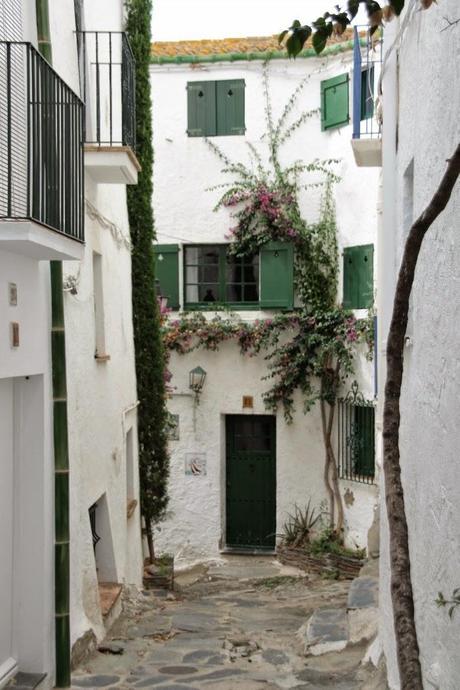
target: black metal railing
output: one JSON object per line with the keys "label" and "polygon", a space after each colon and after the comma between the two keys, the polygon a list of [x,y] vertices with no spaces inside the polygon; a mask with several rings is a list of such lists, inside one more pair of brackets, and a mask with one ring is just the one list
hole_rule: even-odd
{"label": "black metal railing", "polygon": [[84,104],[31,44],[22,42],[0,42],[0,219],[33,220],[80,241],[84,241],[84,223],[83,132]]}
{"label": "black metal railing", "polygon": [[350,392],[342,399],[338,400],[338,472],[340,478],[371,484],[374,480],[375,474],[375,410],[373,401],[366,400],[358,389],[358,384],[354,380]]}
{"label": "black metal railing", "polygon": [[102,146],[128,146],[135,150],[136,144],[135,93],[135,60],[125,32],[93,31],[78,32],[80,51],[80,69],[83,97],[87,106],[85,140],[87,144]]}
{"label": "black metal railing", "polygon": [[[378,118],[378,114],[376,106],[377,100],[377,88],[382,66],[383,46],[383,41],[381,37],[377,39],[375,34],[371,36],[367,27],[354,26],[353,87],[353,139],[368,138],[379,138],[381,134],[381,128]],[[361,46],[360,32],[366,30],[366,37],[365,46]]]}

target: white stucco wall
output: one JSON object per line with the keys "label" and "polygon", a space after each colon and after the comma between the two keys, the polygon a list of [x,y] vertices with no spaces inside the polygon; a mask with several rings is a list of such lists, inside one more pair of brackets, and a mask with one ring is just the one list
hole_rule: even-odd
{"label": "white stucco wall", "polygon": [[[89,627],[94,627],[99,637],[103,634],[98,599],[96,566],[91,538],[88,508],[105,494],[110,517],[115,570],[112,574],[113,581],[140,585],[142,570],[139,508],[127,522],[126,463],[125,437],[131,426],[137,439],[136,394],[131,313],[131,276],[130,253],[124,244],[118,245],[109,230],[87,215],[85,256],[79,267],[76,263],[65,263],[65,274],[78,276],[77,295],[67,292],[65,302],[68,366],[69,436],[71,466],[72,504],[73,553],[72,560],[72,640],[76,639]],[[125,192],[120,186],[115,194],[111,187],[93,184],[88,176],[86,186],[86,197],[103,216],[116,223],[126,239],[128,235]],[[110,356],[110,361],[98,362],[95,358],[95,322],[93,292],[93,250],[101,255],[104,293],[105,353]],[[137,440],[133,451],[137,469]],[[135,487],[138,492],[138,473],[135,469]],[[99,566],[103,572],[102,561]]]}
{"label": "white stucco wall", "polygon": [[[131,262],[125,185],[106,185],[96,183],[86,169],[85,198],[91,205],[85,214],[85,250],[82,262],[64,262],[64,281],[70,276],[76,279],[76,295],[67,289],[65,304],[71,502],[71,637],[72,643],[91,627],[99,640],[104,634],[97,584],[98,579],[141,586],[142,562],[139,506],[127,520],[126,435],[133,428],[135,493],[138,498],[137,406],[131,300]],[[73,0],[50,3],[50,21],[52,33],[54,62],[78,94],[79,85]],[[107,1],[100,3],[84,2],[83,25],[89,30],[122,31],[122,2]],[[105,352],[111,359],[102,362],[95,359],[96,343],[93,261],[93,251],[100,255],[102,272]],[[96,547],[96,560],[94,555],[88,509],[100,499],[108,507],[106,516],[99,514],[99,531],[104,533],[104,543]],[[108,518],[109,526],[101,525]]]}
{"label": "white stucco wall", "polygon": [[[460,512],[457,489],[460,479],[458,456],[460,434],[458,425],[459,355],[459,336],[458,315],[460,300],[458,273],[460,254],[458,223],[460,208],[460,190],[458,182],[447,208],[428,232],[420,254],[412,296],[408,330],[412,343],[405,351],[404,374],[401,402],[401,464],[410,542],[412,583],[414,591],[416,621],[425,688],[455,690],[459,687],[460,663],[457,652],[460,620],[456,615],[450,620],[445,609],[438,609],[434,602],[440,590],[447,598],[459,584],[460,558]],[[415,13],[404,35],[399,52],[399,90],[395,89],[394,68],[390,66],[383,81],[384,119],[384,222],[380,252],[386,257],[381,269],[388,279],[399,263],[407,228],[410,191],[404,176],[412,160],[414,165],[413,218],[417,217],[430,200],[445,170],[446,160],[458,145],[460,130],[460,60],[458,27],[440,32],[446,24],[444,17],[457,18],[458,6],[457,0],[445,0],[427,11]],[[381,627],[391,689],[399,688],[389,586],[388,528],[384,517],[381,534]],[[388,324],[394,281],[382,281],[384,318]],[[382,330],[379,348],[384,351],[386,333]],[[396,124],[398,128],[398,150],[394,149]]]}
{"label": "white stucco wall", "polygon": [[[204,390],[197,412],[196,433],[193,428],[193,399],[187,395],[173,394],[169,407],[171,412],[180,416],[180,441],[171,441],[170,516],[160,527],[156,537],[159,549],[174,553],[179,564],[217,556],[225,543],[225,414],[266,414],[261,397],[268,384],[261,379],[267,369],[262,355],[251,359],[241,357],[235,344],[225,344],[218,353],[196,352],[186,356],[173,355],[171,361],[172,383],[180,393],[188,393],[188,372],[199,363],[208,373]],[[201,80],[244,79],[246,84],[245,136],[213,137],[213,141],[233,160],[248,160],[248,141],[258,146],[265,131],[262,62],[250,62],[151,66],[155,160],[154,173],[154,209],[159,243],[225,242],[225,235],[232,223],[228,209],[212,211],[219,197],[219,191],[204,191],[225,181],[220,171],[223,166],[202,138],[188,138],[187,133],[187,82]],[[339,158],[337,172],[343,180],[335,187],[339,247],[376,242],[378,170],[356,168],[351,147],[351,125],[322,133],[319,112],[300,128],[280,153],[284,165],[299,159],[306,163],[316,158]],[[324,456],[318,407],[304,417],[300,402],[292,426],[286,426],[281,410],[276,416],[277,440],[277,532],[281,532],[287,513],[292,511],[295,503],[304,507],[310,497],[317,508],[326,497],[322,476]],[[337,56],[293,61],[273,60],[270,66],[270,84],[274,117],[279,117],[292,92],[308,73],[312,75],[291,117],[293,122],[303,111],[320,108],[320,81],[352,69],[352,53],[348,52]],[[347,544],[367,546],[367,530],[372,524],[377,487],[342,481],[341,492],[352,491],[352,500],[345,507]],[[185,476],[185,453],[192,451],[207,452],[207,477]],[[302,191],[300,201],[302,212],[308,221],[317,219],[321,191],[316,188]],[[359,357],[356,364],[357,378],[366,397],[374,397],[373,365]],[[242,395],[254,396],[254,410],[242,410]],[[243,318],[249,320],[268,316],[267,312],[242,312]],[[342,297],[342,278],[340,274],[338,298]],[[266,149],[259,149],[266,160]]]}
{"label": "white stucco wall", "polygon": [[[125,185],[99,186],[87,174],[85,196],[92,205],[91,216],[86,215],[86,244],[83,261],[64,264],[64,277],[76,276],[76,294],[65,293],[65,306],[70,469],[71,589],[71,642],[91,627],[100,639],[103,633],[88,508],[103,495],[107,506],[105,530],[110,537],[111,579],[124,584],[141,585],[142,563],[139,506],[127,521],[126,433],[132,429],[133,484],[130,497],[138,498],[137,403],[134,362],[131,304],[131,267]],[[6,252],[0,246],[0,315],[3,325],[0,343],[0,378],[7,382],[4,391],[11,391],[10,399],[4,398],[3,402],[13,408],[14,462],[14,522],[15,544],[13,581],[14,643],[12,651],[22,671],[47,672],[46,687],[54,685],[54,463],[52,443],[51,360],[50,349],[51,307],[49,263]],[[54,69],[77,94],[79,87],[73,0],[49,0],[49,10]],[[100,364],[95,361],[95,324],[93,290],[93,249],[102,255],[106,352],[111,360]],[[122,30],[123,3],[106,0],[96,3],[87,2],[89,29]],[[36,43],[35,0],[16,0],[23,12],[23,35],[12,37]],[[10,326],[12,321],[19,323],[20,347],[11,348]],[[8,303],[8,282],[17,285],[17,307]],[[99,569],[104,575],[109,571],[102,560]]]}

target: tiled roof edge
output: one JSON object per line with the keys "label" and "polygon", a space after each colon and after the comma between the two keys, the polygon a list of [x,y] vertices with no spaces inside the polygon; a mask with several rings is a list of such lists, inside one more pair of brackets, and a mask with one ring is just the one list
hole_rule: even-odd
{"label": "tiled roof edge", "polygon": [[[288,59],[287,51],[266,51],[264,52],[256,52],[228,53],[205,55],[201,56],[193,55],[159,56],[151,56],[150,59],[151,64],[161,65],[164,64],[191,64],[206,63],[267,60],[268,59]],[[338,54],[353,49],[353,39],[343,43],[327,46],[319,56],[313,48],[308,48],[300,53],[296,58],[304,58],[319,57]],[[360,38],[360,44],[366,46],[366,38]]]}

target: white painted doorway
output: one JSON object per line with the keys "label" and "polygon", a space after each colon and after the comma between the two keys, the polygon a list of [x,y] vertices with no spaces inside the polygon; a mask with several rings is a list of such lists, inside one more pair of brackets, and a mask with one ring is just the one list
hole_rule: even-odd
{"label": "white painted doorway", "polygon": [[13,587],[14,519],[14,409],[13,400],[14,392],[13,379],[0,379],[0,613],[0,689],[16,671],[17,664],[13,654]]}

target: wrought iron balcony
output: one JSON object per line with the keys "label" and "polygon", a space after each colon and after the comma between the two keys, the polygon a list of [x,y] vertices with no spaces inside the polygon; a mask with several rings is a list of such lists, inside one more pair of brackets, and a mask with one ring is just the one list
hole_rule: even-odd
{"label": "wrought iron balcony", "polygon": [[125,32],[95,31],[77,32],[82,90],[86,106],[85,135],[85,164],[94,178],[101,182],[110,182],[133,183],[137,181],[137,171],[139,167],[135,157],[136,141],[135,86],[135,60]]}
{"label": "wrought iron balcony", "polygon": [[[28,252],[39,258],[74,258],[74,250],[57,245],[55,236],[50,242],[48,229],[56,231],[67,238],[84,242],[83,126],[84,106],[82,102],[31,44],[22,42],[8,42],[0,41],[0,240],[10,241],[12,250],[21,249],[32,231],[36,231],[34,251]],[[29,221],[29,225],[19,225],[18,221]]]}
{"label": "wrought iron balcony", "polygon": [[352,144],[357,164],[363,166],[381,166],[381,126],[379,108],[379,102],[377,96],[377,86],[381,72],[383,44],[382,39],[375,40],[375,35],[371,37],[366,26],[366,42],[363,48],[360,41],[360,31],[363,27],[354,26],[353,89],[353,139]]}

